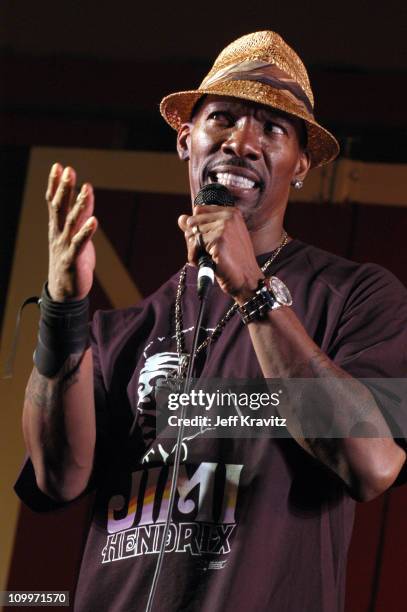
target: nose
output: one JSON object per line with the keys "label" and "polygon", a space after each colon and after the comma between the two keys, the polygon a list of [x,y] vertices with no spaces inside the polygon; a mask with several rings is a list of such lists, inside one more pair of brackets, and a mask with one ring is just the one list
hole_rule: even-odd
{"label": "nose", "polygon": [[261,140],[262,134],[259,123],[253,116],[246,117],[242,117],[231,127],[227,137],[222,145],[222,150],[225,154],[234,155],[240,157],[244,157],[254,161],[260,158],[261,152]]}

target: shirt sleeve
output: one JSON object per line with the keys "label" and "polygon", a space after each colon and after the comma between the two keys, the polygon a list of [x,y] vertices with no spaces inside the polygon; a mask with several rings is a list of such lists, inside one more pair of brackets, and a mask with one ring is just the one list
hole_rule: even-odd
{"label": "shirt sleeve", "polygon": [[391,273],[377,265],[369,264],[362,267],[363,273],[355,277],[354,288],[347,297],[334,338],[329,350],[329,355],[335,363],[357,378],[405,378],[407,373],[407,290]]}
{"label": "shirt sleeve", "polygon": [[[330,348],[329,355],[335,363],[354,377],[362,380],[369,388],[382,412],[397,443],[407,452],[407,290],[391,273],[377,265],[368,264],[361,267],[361,272],[355,280],[354,289],[347,298],[334,340]],[[407,466],[405,465],[399,480],[407,481]]]}

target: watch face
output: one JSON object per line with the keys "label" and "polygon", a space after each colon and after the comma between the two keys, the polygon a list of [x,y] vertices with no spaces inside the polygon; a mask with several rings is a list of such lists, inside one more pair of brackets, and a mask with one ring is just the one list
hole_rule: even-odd
{"label": "watch face", "polygon": [[268,285],[276,300],[280,305],[285,306],[292,306],[292,297],[289,290],[286,286],[281,280],[274,276],[269,279]]}

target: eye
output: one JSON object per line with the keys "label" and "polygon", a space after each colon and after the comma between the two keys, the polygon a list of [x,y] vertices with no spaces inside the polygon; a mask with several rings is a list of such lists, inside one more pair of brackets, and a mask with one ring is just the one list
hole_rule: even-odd
{"label": "eye", "polygon": [[275,121],[269,120],[265,121],[264,128],[265,132],[268,133],[280,134],[284,134],[285,132],[284,128],[280,125],[278,125]]}
{"label": "eye", "polygon": [[222,127],[230,127],[234,122],[234,117],[230,112],[222,110],[217,110],[209,114],[208,119],[211,120],[218,125]]}

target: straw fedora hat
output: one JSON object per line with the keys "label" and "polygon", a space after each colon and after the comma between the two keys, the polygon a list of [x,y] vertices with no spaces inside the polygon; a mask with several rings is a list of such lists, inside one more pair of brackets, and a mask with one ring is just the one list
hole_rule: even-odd
{"label": "straw fedora hat", "polygon": [[178,92],[168,95],[161,102],[160,109],[161,113],[170,126],[177,130],[186,122],[190,120],[193,109],[197,101],[205,94],[228,96],[250,100],[273,108],[303,119],[307,130],[307,150],[313,167],[328,163],[339,154],[339,145],[333,135],[319,124],[314,117],[314,99],[306,68],[298,56],[277,33],[270,31],[260,31],[243,36],[230,44],[220,53],[210,71],[196,90]]}

